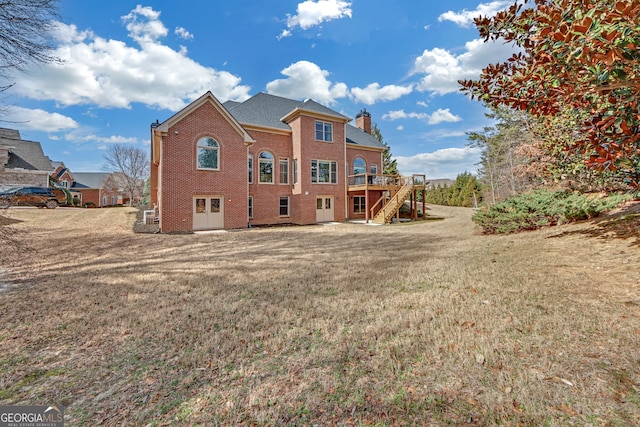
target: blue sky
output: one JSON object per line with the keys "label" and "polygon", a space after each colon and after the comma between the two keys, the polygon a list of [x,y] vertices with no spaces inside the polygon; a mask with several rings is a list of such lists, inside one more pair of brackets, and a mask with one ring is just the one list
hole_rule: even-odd
{"label": "blue sky", "polygon": [[363,108],[370,112],[398,163],[401,174],[426,173],[429,178],[453,178],[462,171],[475,172],[479,151],[467,147],[467,134],[488,124],[483,106],[459,93],[457,79],[476,78],[485,65],[502,61],[512,54],[512,47],[499,43],[482,43],[472,22],[473,16],[490,15],[510,5],[511,1],[480,2],[467,0],[436,2],[421,0],[235,0],[223,3],[206,0],[141,2],[124,0],[112,1],[60,0],[60,22],[55,33],[56,54],[64,63],[36,67],[12,77],[15,84],[5,96],[4,104],[11,105],[0,126],[19,129],[24,139],[40,141],[51,160],[62,161],[74,172],[103,170],[104,154],[110,144],[128,144],[149,148],[149,125],[158,118],[161,122],[210,89],[223,102],[229,99],[240,101],[261,92],[297,99],[312,98],[352,118]]}

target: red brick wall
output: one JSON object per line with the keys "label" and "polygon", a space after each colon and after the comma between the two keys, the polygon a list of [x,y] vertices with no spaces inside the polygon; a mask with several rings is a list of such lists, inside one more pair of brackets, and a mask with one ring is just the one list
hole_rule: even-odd
{"label": "red brick wall", "polygon": [[[350,192],[348,198],[349,208],[349,219],[366,219],[366,213],[354,213],[354,196],[365,196],[365,192],[363,189],[362,191]],[[371,219],[371,214],[370,210],[383,194],[383,191],[374,190],[369,190],[368,195],[367,204],[366,208],[369,213],[369,219]],[[378,210],[380,206],[378,203]]]}
{"label": "red brick wall", "polygon": [[96,208],[102,206],[102,201],[100,196],[101,191],[98,189],[78,189],[73,191],[79,191],[82,195],[82,204],[83,206],[88,203],[93,203]]}
{"label": "red brick wall", "polygon": [[[249,148],[249,152],[253,159],[253,183],[249,185],[249,195],[253,196],[254,214],[251,225],[288,223],[298,223],[298,213],[292,206],[293,199],[292,195],[293,171],[293,156],[291,140],[290,136],[251,130],[250,135],[257,141]],[[259,154],[264,151],[269,151],[274,157],[274,184],[259,183]],[[289,159],[289,184],[280,184],[279,159]],[[280,197],[289,197],[289,208],[290,216],[282,218],[279,214],[279,205]]]}
{"label": "red brick wall", "polygon": [[[162,172],[160,225],[163,232],[176,232],[191,231],[193,227],[193,197],[198,195],[224,196],[224,228],[243,228],[247,226],[248,219],[247,206],[247,150],[242,136],[229,124],[215,107],[209,103],[205,103],[196,110],[169,128],[167,136],[163,137],[161,166]],[[219,171],[197,170],[196,147],[198,139],[209,136],[215,139],[219,145]]]}
{"label": "red brick wall", "polygon": [[377,165],[378,174],[383,174],[382,157],[382,152],[358,149],[351,146],[347,146],[347,160],[349,168],[348,173],[349,175],[353,175],[353,163],[356,157],[360,157],[364,159],[366,164],[366,172],[370,174],[370,166],[372,163]]}
{"label": "red brick wall", "polygon": [[[72,176],[71,175],[67,169],[61,176],[56,179],[58,179],[58,183],[61,187],[62,185],[62,181],[66,181],[68,183],[66,188],[70,188],[74,181]],[[58,172],[60,171],[55,171]]]}
{"label": "red brick wall", "polygon": [[154,163],[154,133],[152,132],[151,136],[150,161],[150,184],[149,205],[152,207],[158,205],[158,186],[159,170],[159,166]]}
{"label": "red brick wall", "polygon": [[[295,206],[298,216],[298,223],[305,224],[311,224],[316,222],[316,196],[333,196],[335,221],[346,221],[345,200],[346,196],[345,163],[345,125],[341,122],[333,122],[333,142],[315,141],[315,126],[316,118],[305,116],[300,116],[290,123],[293,130],[293,138],[294,152],[299,153],[298,166],[299,170],[300,194],[296,195]],[[337,161],[337,184],[311,182],[311,159],[320,160]]]}

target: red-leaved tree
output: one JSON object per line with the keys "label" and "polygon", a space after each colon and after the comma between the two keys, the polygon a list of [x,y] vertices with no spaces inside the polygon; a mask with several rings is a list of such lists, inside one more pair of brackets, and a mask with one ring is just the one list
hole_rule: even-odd
{"label": "red-leaved tree", "polygon": [[587,166],[602,171],[618,171],[632,188],[640,189],[640,114],[637,101],[640,96],[640,0],[522,0],[491,18],[481,16],[474,21],[484,41],[502,39],[519,47],[520,51],[504,63],[488,65],[477,80],[460,81],[462,91],[492,106],[505,105],[515,109],[525,110],[537,117],[550,119],[568,111],[585,112],[587,117],[562,144],[566,150],[582,155]]}

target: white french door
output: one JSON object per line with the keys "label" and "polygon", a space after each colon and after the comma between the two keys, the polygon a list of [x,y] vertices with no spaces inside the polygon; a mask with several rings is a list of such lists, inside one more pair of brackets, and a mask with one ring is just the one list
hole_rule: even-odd
{"label": "white french door", "polygon": [[334,209],[333,196],[317,196],[316,201],[316,222],[329,222],[334,221]]}
{"label": "white french door", "polygon": [[196,196],[193,200],[193,230],[219,229],[224,229],[224,198],[221,196]]}

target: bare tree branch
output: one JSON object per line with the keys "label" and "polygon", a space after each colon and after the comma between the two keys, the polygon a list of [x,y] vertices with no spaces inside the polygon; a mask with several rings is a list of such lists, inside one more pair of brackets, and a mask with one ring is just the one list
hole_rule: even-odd
{"label": "bare tree branch", "polygon": [[144,184],[148,174],[149,162],[147,151],[136,147],[126,145],[114,144],[108,149],[104,156],[106,163],[105,169],[114,172],[119,173],[121,177],[126,190],[130,197],[130,204],[132,203],[136,194],[142,195]]}
{"label": "bare tree branch", "polygon": [[[50,33],[55,27],[55,23],[59,16],[56,8],[57,0],[0,0],[0,78],[8,79],[11,71],[17,70],[22,71],[30,64],[43,64],[59,61],[52,53],[53,47],[51,43]],[[1,84],[0,87],[7,87],[11,84]]]}

